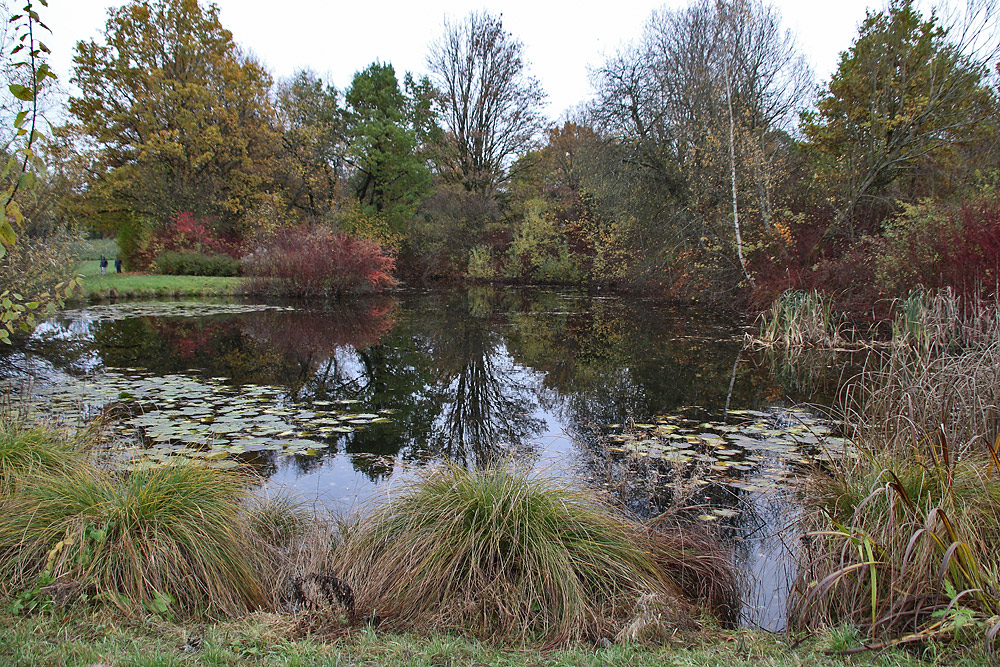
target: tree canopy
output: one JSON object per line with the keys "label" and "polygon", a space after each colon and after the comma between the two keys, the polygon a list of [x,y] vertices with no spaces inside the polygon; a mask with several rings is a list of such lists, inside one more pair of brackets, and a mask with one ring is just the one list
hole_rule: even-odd
{"label": "tree canopy", "polygon": [[834,225],[845,225],[852,234],[851,217],[859,203],[880,196],[902,173],[915,167],[918,160],[940,149],[953,149],[981,135],[984,121],[995,127],[998,112],[996,92],[987,84],[988,64],[975,59],[949,38],[949,31],[933,13],[925,19],[910,0],[894,0],[885,11],[869,12],[852,47],[843,53],[837,70],[823,92],[815,111],[806,115],[801,128],[834,184],[839,212]]}
{"label": "tree canopy", "polygon": [[439,156],[441,175],[448,180],[462,184],[467,190],[479,193],[490,193],[504,182],[510,164],[516,155],[530,149],[544,125],[540,110],[546,96],[538,81],[528,74],[523,54],[523,44],[504,29],[501,18],[482,12],[472,12],[461,22],[446,21],[444,34],[432,47],[427,63],[439,92],[440,116],[447,134]]}
{"label": "tree canopy", "polygon": [[274,116],[269,97],[271,77],[261,65],[239,51],[230,32],[220,24],[217,5],[202,6],[195,0],[135,0],[110,11],[101,40],[77,43],[73,81],[81,93],[69,99],[69,109],[79,130],[94,149],[95,180],[90,187],[101,196],[106,211],[135,213],[162,219],[181,210],[217,217],[225,229],[238,232],[242,217],[266,185],[264,164],[272,157],[275,147]]}

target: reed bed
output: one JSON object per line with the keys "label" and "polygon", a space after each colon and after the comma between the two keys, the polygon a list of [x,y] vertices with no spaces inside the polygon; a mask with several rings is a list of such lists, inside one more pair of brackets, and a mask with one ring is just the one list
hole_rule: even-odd
{"label": "reed bed", "polygon": [[911,328],[846,388],[842,400],[846,429],[861,455],[833,461],[828,470],[817,475],[807,493],[812,511],[798,588],[800,594],[791,601],[790,620],[795,627],[852,624],[885,642],[905,642],[937,637],[966,639],[975,632],[993,642],[1000,631],[1000,474],[1000,328],[989,310],[950,321],[956,313],[940,303],[919,313],[923,324],[918,337]]}
{"label": "reed bed", "polygon": [[834,313],[832,298],[818,291],[787,290],[776,299],[768,311],[762,314],[757,337],[752,342],[762,346],[803,347],[809,346],[836,347],[843,343],[842,320]]}
{"label": "reed bed", "polygon": [[[691,578],[698,567],[693,544],[682,545],[668,532],[658,533],[611,510],[586,492],[550,479],[540,479],[503,464],[473,473],[453,465],[445,465],[426,472],[367,517],[348,527],[334,555],[334,568],[354,590],[358,608],[400,628],[457,630],[485,637],[561,644],[571,640],[643,635],[691,624],[694,608],[671,573],[682,560]],[[712,574],[712,567],[704,567],[703,575]]]}
{"label": "reed bed", "polygon": [[985,300],[975,295],[960,297],[950,287],[936,290],[915,290],[906,298],[893,302],[892,347],[906,347],[925,356],[936,355],[994,342],[1000,318],[1000,302]]}

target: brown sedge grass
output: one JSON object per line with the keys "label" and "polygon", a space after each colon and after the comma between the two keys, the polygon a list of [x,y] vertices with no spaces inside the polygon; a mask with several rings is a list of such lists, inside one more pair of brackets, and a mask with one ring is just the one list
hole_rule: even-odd
{"label": "brown sedge grass", "polygon": [[12,492],[20,480],[36,470],[70,470],[82,460],[85,447],[84,437],[72,437],[59,430],[31,422],[26,414],[18,414],[10,408],[1,408],[0,413],[0,498]]}
{"label": "brown sedge grass", "polygon": [[[138,611],[157,596],[172,601],[171,612],[239,613],[277,606],[282,549],[267,538],[274,520],[252,503],[253,482],[244,471],[225,471],[194,462],[121,473],[78,461],[72,468],[27,474],[16,491],[0,503],[0,579],[7,597],[32,587],[43,572],[61,586],[78,588],[125,612]],[[286,519],[291,508],[278,510]]]}
{"label": "brown sedge grass", "polygon": [[[632,619],[639,597],[656,598],[659,610],[671,626],[690,625],[691,606],[663,563],[675,562],[682,557],[676,542],[620,515],[576,487],[518,470],[508,463],[473,472],[449,463],[425,472],[364,519],[348,527],[334,555],[334,567],[354,589],[359,608],[391,622],[391,627],[457,630],[479,636],[559,644],[574,640],[613,636]],[[693,543],[683,554],[692,555]]]}

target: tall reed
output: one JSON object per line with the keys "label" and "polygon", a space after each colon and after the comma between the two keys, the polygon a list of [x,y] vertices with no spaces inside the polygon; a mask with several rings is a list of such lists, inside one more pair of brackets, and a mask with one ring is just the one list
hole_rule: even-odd
{"label": "tall reed", "polygon": [[810,346],[820,346],[835,347],[843,341],[840,318],[833,313],[832,300],[829,296],[815,290],[810,291],[788,290],[779,296],[768,311],[761,316],[758,338],[754,341],[759,344],[789,347]]}
{"label": "tall reed", "polygon": [[873,635],[899,642],[955,634],[976,626],[995,637],[1000,630],[1000,560],[1000,455],[1000,329],[995,318],[978,313],[949,325],[962,336],[945,340],[937,332],[946,331],[953,313],[939,305],[920,314],[927,329],[910,329],[845,389],[842,401],[847,430],[861,456],[836,459],[825,473],[818,474],[807,494],[812,510],[799,583],[799,596],[792,599],[791,622],[797,626],[850,622]]}

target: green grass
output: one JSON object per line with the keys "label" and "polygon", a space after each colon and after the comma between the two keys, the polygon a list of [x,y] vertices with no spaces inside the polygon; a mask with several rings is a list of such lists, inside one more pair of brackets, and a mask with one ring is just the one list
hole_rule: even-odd
{"label": "green grass", "polygon": [[22,618],[0,615],[0,663],[27,667],[55,665],[137,665],[330,667],[465,667],[504,666],[573,667],[798,667],[802,665],[833,667],[874,665],[881,667],[926,667],[933,664],[973,667],[991,665],[990,656],[942,648],[930,643],[911,654],[898,651],[870,652],[847,658],[824,654],[835,646],[853,648],[840,637],[833,639],[824,636],[798,643],[779,635],[746,631],[727,633],[679,633],[663,644],[617,643],[609,646],[573,645],[557,650],[505,646],[442,633],[425,636],[386,633],[363,629],[341,636],[304,635],[296,630],[296,617],[261,613],[238,622],[177,625],[154,616],[125,623],[101,613],[59,612]]}
{"label": "green grass", "polygon": [[[334,553],[333,568],[353,587],[360,612],[386,618],[399,627],[459,628],[479,636],[504,636],[516,641],[561,642],[618,635],[639,636],[670,631],[691,624],[692,607],[663,563],[680,558],[676,542],[614,512],[585,492],[502,465],[475,472],[449,465],[425,472],[405,490],[395,490],[390,501],[347,529]],[[687,554],[689,563],[697,563],[699,554]]]}
{"label": "green grass", "polygon": [[9,599],[28,594],[32,601],[49,591],[53,598],[72,590],[74,600],[85,593],[127,612],[150,606],[183,613],[198,611],[236,613],[275,605],[280,558],[269,549],[249,502],[252,495],[247,476],[193,462],[123,473],[82,463],[69,470],[32,474],[19,481],[17,490],[0,503],[0,585]]}
{"label": "green grass", "polygon": [[108,274],[100,275],[99,262],[95,261],[83,262],[78,270],[83,277],[82,298],[88,300],[102,300],[112,298],[150,298],[204,296],[224,296],[240,294],[240,277],[194,276],[183,276],[129,273],[115,274],[112,256],[109,260]]}

